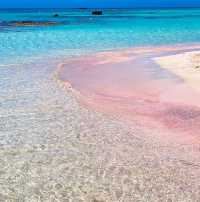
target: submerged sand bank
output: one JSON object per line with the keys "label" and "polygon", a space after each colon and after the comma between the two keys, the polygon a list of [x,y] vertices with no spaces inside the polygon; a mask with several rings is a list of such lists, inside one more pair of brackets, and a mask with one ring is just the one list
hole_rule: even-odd
{"label": "submerged sand bank", "polygon": [[161,67],[166,69],[170,71],[176,75],[182,78],[186,82],[193,88],[198,91],[200,91],[200,51],[194,51],[190,52],[186,52],[179,54],[172,55],[161,57],[154,58],[154,62],[155,60]]}

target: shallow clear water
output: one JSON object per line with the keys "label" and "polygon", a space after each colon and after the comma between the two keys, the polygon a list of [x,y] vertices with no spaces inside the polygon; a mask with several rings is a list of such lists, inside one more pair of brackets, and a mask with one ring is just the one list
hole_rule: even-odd
{"label": "shallow clear water", "polygon": [[[18,60],[24,60],[24,57],[40,57],[45,55],[49,56],[72,55],[92,51],[137,46],[183,43],[191,43],[200,41],[200,26],[199,22],[200,18],[200,9],[187,9],[145,10],[117,10],[113,9],[109,10],[104,10],[104,16],[91,16],[91,10],[59,10],[0,10],[0,57],[1,63],[5,63]],[[23,27],[9,26],[9,22],[19,20],[50,21],[58,21],[63,23],[62,25],[45,27]],[[52,17],[54,13],[58,13],[61,17],[55,18]]]}

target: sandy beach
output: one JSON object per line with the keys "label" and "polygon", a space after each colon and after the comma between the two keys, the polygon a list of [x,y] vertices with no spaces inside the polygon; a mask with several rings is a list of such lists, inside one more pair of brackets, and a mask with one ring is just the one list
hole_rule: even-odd
{"label": "sandy beach", "polygon": [[199,76],[200,60],[200,51],[194,51],[190,52],[190,51],[185,53],[168,56],[155,58],[154,60],[162,67],[160,68],[165,68],[172,72],[176,75],[182,78],[186,82],[193,88],[198,91],[200,90],[199,82],[200,82]]}
{"label": "sandy beach", "polygon": [[[7,78],[7,84],[16,86],[9,91],[1,92],[0,127],[1,127],[0,138],[0,201],[5,202],[26,201],[33,202],[37,201],[90,202],[117,202],[156,201],[179,202],[198,201],[200,196],[199,190],[200,170],[199,144],[181,144],[169,138],[171,134],[168,130],[160,137],[156,128],[149,130],[136,123],[135,124],[120,120],[116,114],[110,115],[102,113],[79,103],[71,89],[58,79],[55,68],[60,62],[51,63],[52,66],[45,64],[40,65],[46,67],[43,71],[39,68],[32,70],[33,64],[27,64],[23,67],[19,66],[18,74],[13,73],[11,78]],[[30,75],[35,78],[30,83]],[[7,72],[7,67],[1,69]],[[11,72],[16,70],[11,68]]]}

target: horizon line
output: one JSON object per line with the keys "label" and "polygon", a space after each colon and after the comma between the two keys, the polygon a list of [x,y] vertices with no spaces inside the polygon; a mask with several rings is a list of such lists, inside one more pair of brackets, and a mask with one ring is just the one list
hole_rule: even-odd
{"label": "horizon line", "polygon": [[182,8],[187,9],[185,8],[192,9],[190,8],[196,9],[194,8],[199,9],[200,7],[200,6],[196,7],[198,6],[176,6],[178,7],[174,6],[168,7],[163,6],[161,7],[48,7],[50,8],[46,7],[0,7],[1,10],[6,9],[86,9],[84,10],[91,9],[184,9]]}

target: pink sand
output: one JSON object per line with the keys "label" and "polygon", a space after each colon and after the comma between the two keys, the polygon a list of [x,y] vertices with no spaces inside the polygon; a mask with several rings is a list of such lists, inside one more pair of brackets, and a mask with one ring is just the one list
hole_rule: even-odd
{"label": "pink sand", "polygon": [[162,69],[153,62],[152,58],[159,55],[173,54],[181,51],[185,51],[197,48],[197,46],[191,47],[178,46],[178,47],[137,48],[121,51],[106,52],[88,56],[76,58],[68,61],[64,64],[60,65],[60,78],[65,81],[71,84],[71,86],[81,94],[80,101],[88,106],[109,114],[119,115],[122,119],[126,119],[137,122],[148,128],[153,128],[157,127],[166,130],[172,131],[174,135],[180,138],[191,137],[191,139],[200,140],[200,94],[190,87],[180,78],[167,71]]}

